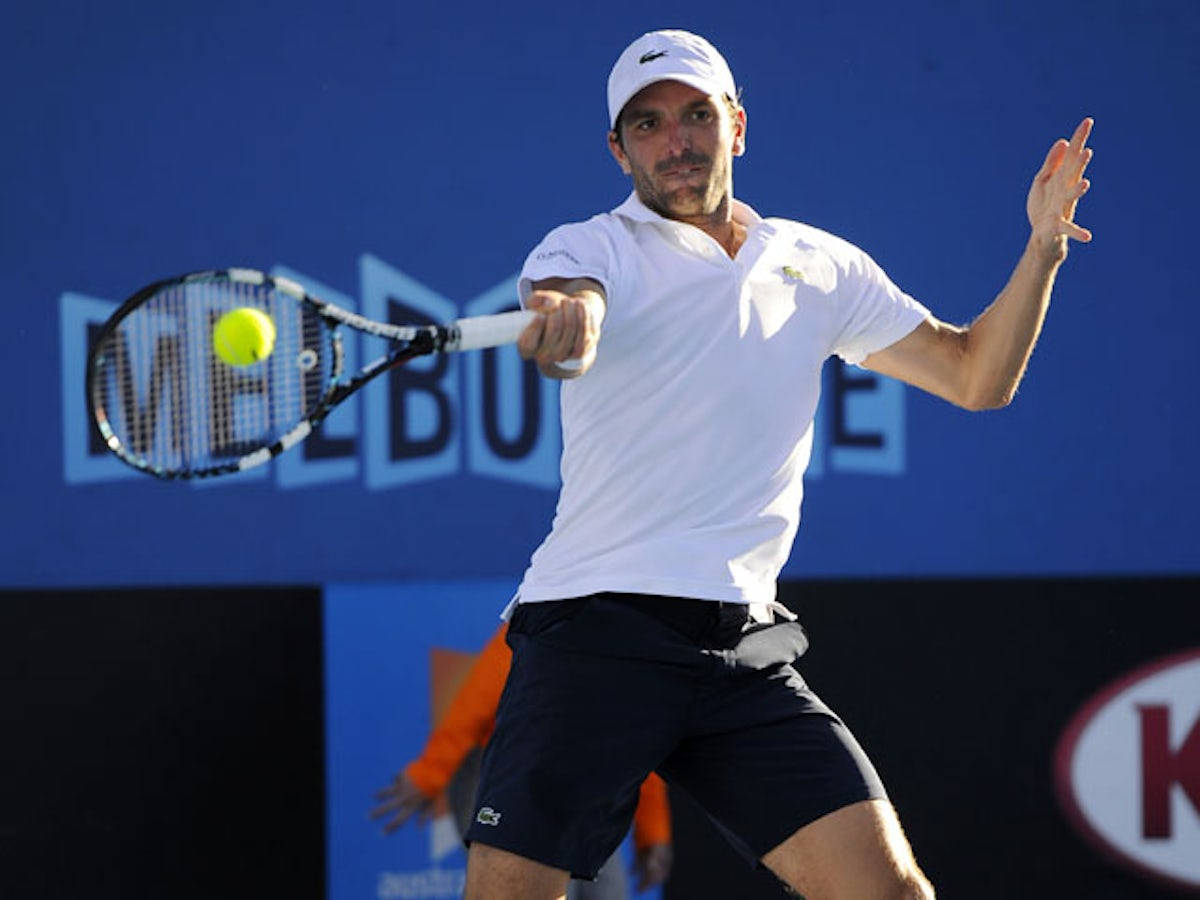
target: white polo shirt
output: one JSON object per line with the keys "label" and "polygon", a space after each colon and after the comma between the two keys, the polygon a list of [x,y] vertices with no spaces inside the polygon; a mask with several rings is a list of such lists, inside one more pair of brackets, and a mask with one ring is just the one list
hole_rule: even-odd
{"label": "white polo shirt", "polygon": [[911,332],[928,314],[924,307],[898,289],[864,252],[837,237],[797,222],[761,218],[747,206],[734,200],[733,217],[749,229],[745,243],[734,260],[700,228],[659,217],[633,195],[610,213],[554,229],[530,254],[519,278],[521,299],[528,297],[532,282],[549,277],[589,277],[604,285],[608,306],[593,367],[583,376],[562,383],[563,485],[551,531],[533,556],[517,594],[520,602],[546,601],[611,591],[770,604],[799,524],[803,474],[809,460],[822,364],[833,353],[853,364]]}

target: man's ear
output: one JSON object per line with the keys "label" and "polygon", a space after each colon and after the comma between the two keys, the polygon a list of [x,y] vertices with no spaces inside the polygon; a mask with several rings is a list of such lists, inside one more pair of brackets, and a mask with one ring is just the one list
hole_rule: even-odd
{"label": "man's ear", "polygon": [[740,156],[744,154],[746,149],[746,141],[747,119],[744,108],[739,108],[733,117],[734,135],[732,145],[732,154],[735,156]]}
{"label": "man's ear", "polygon": [[610,152],[626,176],[631,174],[631,166],[618,138],[617,132],[614,130],[609,132],[608,137],[608,144]]}

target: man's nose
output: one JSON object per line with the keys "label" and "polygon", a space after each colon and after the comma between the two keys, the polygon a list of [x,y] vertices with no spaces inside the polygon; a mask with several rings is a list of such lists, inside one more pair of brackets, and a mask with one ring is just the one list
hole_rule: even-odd
{"label": "man's nose", "polygon": [[690,130],[679,121],[667,122],[667,141],[668,149],[674,155],[686,150],[690,150],[692,146],[692,140]]}

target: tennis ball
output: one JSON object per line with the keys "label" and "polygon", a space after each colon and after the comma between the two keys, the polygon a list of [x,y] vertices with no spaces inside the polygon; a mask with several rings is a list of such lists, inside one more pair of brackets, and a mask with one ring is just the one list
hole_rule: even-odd
{"label": "tennis ball", "polygon": [[214,351],[220,359],[232,366],[247,366],[266,358],[272,353],[276,337],[276,330],[272,319],[262,311],[248,307],[240,307],[225,313],[216,322],[213,332]]}

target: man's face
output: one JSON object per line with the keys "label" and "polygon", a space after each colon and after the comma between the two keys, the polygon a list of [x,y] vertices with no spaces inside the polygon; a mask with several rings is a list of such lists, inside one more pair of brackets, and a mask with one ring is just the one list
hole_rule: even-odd
{"label": "man's face", "polygon": [[676,81],[661,81],[644,88],[625,105],[620,118],[621,142],[615,133],[609,135],[610,150],[623,170],[632,176],[636,192],[644,205],[665,217],[684,220],[712,218],[732,194],[732,157],[744,152],[745,114],[740,108],[734,115],[723,98],[707,95],[692,87]]}

